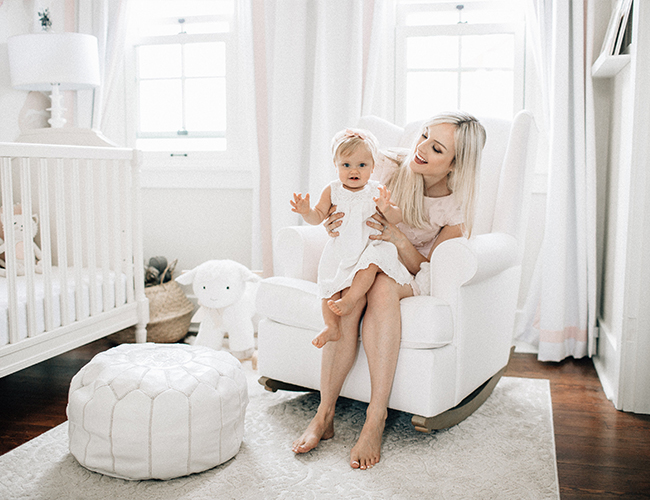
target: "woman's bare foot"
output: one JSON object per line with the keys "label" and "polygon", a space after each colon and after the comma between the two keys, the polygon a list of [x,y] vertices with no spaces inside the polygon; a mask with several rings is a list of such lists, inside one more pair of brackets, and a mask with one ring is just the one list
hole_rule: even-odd
{"label": "woman's bare foot", "polygon": [[341,334],[340,329],[336,326],[326,325],[319,335],[318,335],[312,340],[312,344],[318,348],[322,348],[327,342],[333,341],[337,341],[341,338]]}
{"label": "woman's bare foot", "polygon": [[294,441],[292,445],[292,451],[297,454],[308,452],[316,447],[321,440],[326,440],[334,437],[333,414],[331,418],[326,417],[324,418],[317,413],[301,436],[301,437]]}
{"label": "woman's bare foot", "polygon": [[355,303],[351,298],[349,300],[347,296],[342,298],[335,301],[330,299],[327,303],[328,307],[336,314],[339,316],[344,316],[351,313],[354,309]]}
{"label": "woman's bare foot", "polygon": [[380,461],[381,443],[387,414],[385,411],[382,416],[381,414],[373,416],[369,413],[368,414],[359,438],[357,442],[350,452],[350,467],[363,470],[371,468]]}

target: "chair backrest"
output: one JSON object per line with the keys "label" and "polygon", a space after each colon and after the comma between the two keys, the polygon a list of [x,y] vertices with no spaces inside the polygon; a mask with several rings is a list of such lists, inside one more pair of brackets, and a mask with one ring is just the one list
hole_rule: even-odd
{"label": "chair backrest", "polygon": [[[513,235],[519,240],[521,236],[526,170],[531,132],[534,122],[532,114],[527,111],[520,111],[512,121],[493,118],[479,118],[487,132],[487,140],[482,156],[480,171],[479,190],[474,227],[474,234],[483,234],[493,232],[502,232]],[[375,116],[363,116],[358,123],[358,127],[370,130],[377,138],[381,148],[396,147],[410,147],[421,130],[423,121],[409,123],[403,128]]]}
{"label": "chair backrest", "polygon": [[478,118],[486,130],[487,140],[482,155],[479,182],[479,191],[474,224],[474,230],[477,235],[489,233],[493,231],[494,218],[496,214],[495,207],[496,207],[504,160],[508,142],[508,138],[512,122],[503,119],[487,118]]}

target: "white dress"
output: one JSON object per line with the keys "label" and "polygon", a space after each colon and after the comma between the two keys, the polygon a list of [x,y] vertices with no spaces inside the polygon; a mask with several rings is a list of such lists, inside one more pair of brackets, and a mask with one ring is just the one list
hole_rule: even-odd
{"label": "white dress", "polygon": [[401,285],[410,283],[413,278],[404,265],[399,261],[397,249],[392,243],[368,239],[371,234],[378,233],[365,223],[376,211],[376,204],[373,199],[379,196],[379,182],[370,180],[362,190],[353,192],[344,188],[340,179],[330,183],[332,204],[337,205],[337,212],[343,212],[342,224],[337,229],[339,236],[328,241],[321,256],[318,273],[319,294],[321,298],[330,298],[333,294],[350,286],[354,277],[359,270],[365,269],[371,264],[375,264],[387,275]]}

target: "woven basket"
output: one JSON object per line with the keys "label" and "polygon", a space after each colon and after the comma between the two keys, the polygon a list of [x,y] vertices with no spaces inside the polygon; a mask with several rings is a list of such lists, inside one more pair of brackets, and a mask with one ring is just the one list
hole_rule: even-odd
{"label": "woven basket", "polygon": [[[164,343],[176,343],[187,335],[194,307],[178,283],[172,279],[171,281],[158,285],[145,288],[145,294],[149,300],[150,319],[147,325],[147,342]],[[135,325],[106,337],[114,343],[135,343]],[[175,266],[176,261],[172,264]]]}

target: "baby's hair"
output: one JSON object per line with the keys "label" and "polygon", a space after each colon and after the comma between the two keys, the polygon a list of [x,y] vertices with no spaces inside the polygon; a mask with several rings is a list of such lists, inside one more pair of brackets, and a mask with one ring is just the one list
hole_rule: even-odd
{"label": "baby's hair", "polygon": [[[449,112],[438,115],[424,123],[423,130],[433,125],[447,123],[455,126],[454,138],[455,144],[455,154],[452,164],[454,168],[448,177],[448,186],[460,203],[465,220],[465,234],[468,238],[471,234],[473,224],[477,190],[478,176],[482,150],[486,141],[486,133],[483,127],[475,117],[463,112]],[[414,142],[410,154],[402,160],[400,166],[387,184],[392,193],[391,199],[402,209],[404,221],[409,225],[414,227],[423,228],[428,221],[424,208],[424,182],[421,175],[413,173],[409,167],[415,153],[419,136]]]}
{"label": "baby's hair", "polygon": [[352,129],[348,128],[340,131],[333,137],[331,147],[333,160],[335,163],[339,157],[348,155],[357,149],[360,145],[364,145],[372,155],[374,161],[377,162],[379,152],[377,139],[371,132],[360,129]]}

